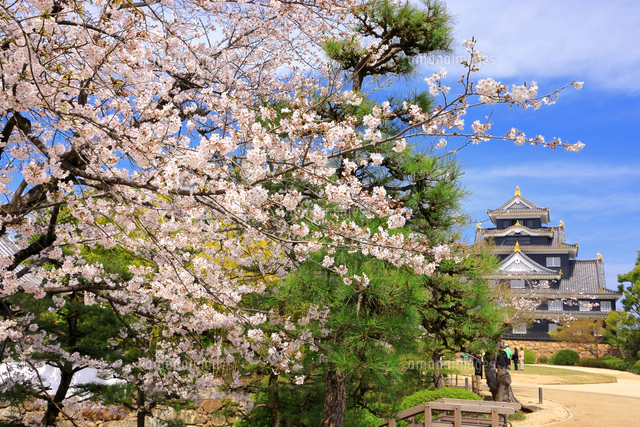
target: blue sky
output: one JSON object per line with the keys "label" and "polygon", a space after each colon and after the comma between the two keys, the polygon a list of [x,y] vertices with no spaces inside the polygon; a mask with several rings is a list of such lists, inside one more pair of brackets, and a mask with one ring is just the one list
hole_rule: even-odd
{"label": "blue sky", "polygon": [[[510,85],[537,80],[540,93],[546,93],[575,79],[586,83],[578,93],[572,87],[561,95],[557,104],[534,111],[494,110],[492,117],[497,129],[507,130],[513,126],[523,129],[527,135],[543,134],[547,139],[556,136],[573,143],[579,140],[587,145],[580,153],[574,153],[529,146],[518,147],[508,142],[487,142],[465,148],[458,157],[464,166],[466,187],[471,193],[465,205],[473,220],[489,225],[486,209],[498,207],[513,196],[517,184],[523,196],[541,207],[549,207],[553,226],[564,220],[568,243],[579,243],[579,259],[594,259],[599,251],[604,257],[608,288],[617,288],[617,275],[633,269],[640,244],[640,149],[637,142],[640,130],[640,27],[637,22],[640,11],[640,2],[622,1],[605,3],[593,1],[540,1],[518,2],[502,0],[476,2],[449,0],[447,6],[456,19],[455,33],[458,42],[475,36],[478,48],[492,59],[480,73]],[[459,77],[459,67],[446,66],[450,76]],[[423,68],[428,75],[439,66]],[[470,239],[473,234],[474,225],[466,232]],[[453,77],[448,84],[455,86]]]}

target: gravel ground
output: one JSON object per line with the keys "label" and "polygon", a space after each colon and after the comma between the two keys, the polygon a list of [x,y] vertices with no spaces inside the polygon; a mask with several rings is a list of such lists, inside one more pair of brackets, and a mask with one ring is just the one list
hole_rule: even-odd
{"label": "gravel ground", "polygon": [[541,410],[527,415],[527,420],[513,424],[519,427],[552,426],[606,427],[640,427],[640,376],[625,372],[603,369],[564,366],[560,368],[614,376],[618,381],[614,383],[571,385],[543,385],[543,405],[538,405],[538,386],[527,381],[525,376],[512,376],[514,393],[526,405],[539,406]]}

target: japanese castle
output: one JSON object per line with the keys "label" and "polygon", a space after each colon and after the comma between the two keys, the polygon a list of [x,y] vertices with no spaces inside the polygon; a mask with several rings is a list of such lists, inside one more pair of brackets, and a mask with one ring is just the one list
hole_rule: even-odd
{"label": "japanese castle", "polygon": [[603,259],[599,253],[596,259],[586,260],[577,260],[579,245],[566,243],[566,233],[563,221],[554,226],[549,226],[550,220],[549,208],[541,208],[524,198],[517,186],[514,196],[502,206],[486,212],[495,228],[483,228],[479,222],[475,234],[475,244],[492,243],[491,252],[499,258],[499,271],[490,278],[511,288],[511,293],[538,302],[535,314],[536,320],[532,325],[513,324],[511,330],[503,338],[522,340],[552,340],[547,332],[553,331],[567,318],[605,318],[610,310],[616,310],[616,301],[621,297],[620,293],[606,288]]}

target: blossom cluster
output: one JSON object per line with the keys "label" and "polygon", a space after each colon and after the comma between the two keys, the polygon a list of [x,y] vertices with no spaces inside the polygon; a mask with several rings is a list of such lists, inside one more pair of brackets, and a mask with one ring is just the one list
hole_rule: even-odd
{"label": "blossom cluster", "polygon": [[[52,316],[80,294],[84,305],[109,308],[120,321],[118,334],[108,341],[116,353],[123,347],[153,341],[153,349],[131,365],[66,351],[53,335],[46,336],[29,317],[0,322],[0,339],[16,342],[12,351],[29,360],[39,353],[56,354],[74,364],[112,372],[144,389],[194,396],[198,389],[213,389],[224,382],[212,372],[146,369],[145,366],[181,366],[185,362],[268,364],[276,372],[294,372],[296,384],[304,381],[298,362],[304,348],[315,349],[310,322],[322,327],[329,313],[323,307],[312,307],[298,319],[288,319],[275,312],[256,312],[247,308],[246,298],[263,293],[314,252],[328,251],[321,265],[364,287],[368,278],[349,274],[348,266],[336,265],[330,250],[343,248],[430,275],[443,260],[457,258],[447,245],[434,247],[420,234],[403,232],[412,213],[378,187],[368,190],[356,171],[383,165],[385,145],[402,154],[413,138],[424,135],[444,140],[465,135],[473,141],[499,138],[577,151],[582,145],[527,137],[517,129],[503,136],[490,135],[491,124],[475,122],[468,131],[463,117],[472,105],[501,103],[526,108],[550,104],[558,92],[540,98],[536,84],[508,87],[489,78],[466,85],[460,95],[451,97],[444,69],[426,80],[429,92],[444,99],[432,112],[404,103],[412,123],[395,136],[381,130],[397,113],[385,102],[360,122],[353,117],[327,118],[318,106],[318,96],[344,109],[361,104],[361,95],[340,89],[345,82],[316,53],[325,36],[349,33],[343,22],[352,2],[322,0],[311,2],[213,2],[160,0],[141,4],[97,1],[55,2],[21,0],[2,7],[0,69],[4,89],[0,98],[0,121],[2,125],[0,191],[8,202],[0,206],[0,233],[16,240],[15,254],[0,257],[0,293],[3,299],[16,295],[50,299]],[[130,262],[122,275],[85,256],[85,249],[121,250]],[[465,66],[470,76],[485,59],[472,42],[465,43],[471,57]],[[366,218],[382,219],[378,229],[335,212],[352,208]],[[239,373],[233,372],[231,386],[241,386]],[[304,72],[301,63],[316,71]]]}

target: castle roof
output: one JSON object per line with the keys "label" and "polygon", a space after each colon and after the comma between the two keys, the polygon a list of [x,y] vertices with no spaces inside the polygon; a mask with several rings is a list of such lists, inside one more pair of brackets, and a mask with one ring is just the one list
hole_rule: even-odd
{"label": "castle roof", "polygon": [[563,322],[567,320],[567,317],[575,319],[589,319],[606,318],[609,313],[608,311],[588,311],[584,312],[576,311],[562,311],[536,310],[536,317],[551,320],[558,322]]}
{"label": "castle roof", "polygon": [[606,288],[605,274],[604,269],[604,263],[601,259],[597,260],[570,260],[570,267],[569,278],[561,280],[559,290],[563,294],[597,295],[601,297],[608,294],[617,298],[622,295],[618,292]]}
{"label": "castle roof", "polygon": [[[5,236],[0,237],[0,257],[12,258],[19,250],[19,247],[9,238]],[[20,284],[25,283],[39,284],[38,280],[34,278],[31,274],[25,274],[16,281]],[[20,264],[15,270],[16,273],[19,273],[24,267]]]}
{"label": "castle roof", "polygon": [[503,279],[508,277],[515,278],[519,277],[520,275],[529,279],[542,279],[551,280],[560,278],[558,271],[543,266],[533,260],[525,254],[519,251],[514,251],[510,256],[501,261],[498,267],[500,271],[490,277],[495,278],[499,278]]}
{"label": "castle roof", "polygon": [[553,237],[555,232],[554,228],[550,228],[532,229],[521,224],[517,222],[517,223],[505,229],[487,229],[479,228],[482,230],[482,234],[487,237],[502,237],[510,235],[544,236]]}
{"label": "castle roof", "polygon": [[[570,271],[568,277],[560,280],[558,287],[538,287],[535,291],[536,294],[544,294],[544,298],[569,298],[573,297],[583,299],[587,298],[610,299],[617,299],[621,297],[621,293],[606,288],[604,265],[603,259],[594,259],[592,260],[570,260],[569,265]],[[526,278],[535,278],[527,274]]]}
{"label": "castle roof", "polygon": [[[576,258],[578,255],[579,244],[570,245],[570,244],[560,242],[556,245],[547,246],[545,245],[523,245],[519,248],[524,252],[528,253],[551,254],[567,254],[571,258]],[[515,248],[515,245],[499,245],[491,249],[492,253],[497,254],[504,254],[514,252]]]}
{"label": "castle roof", "polygon": [[489,209],[487,213],[494,225],[499,218],[540,218],[543,224],[549,223],[550,219],[549,212],[549,208],[542,208],[534,204],[522,196],[518,187],[517,187],[514,195],[511,199],[501,206],[493,210]]}

